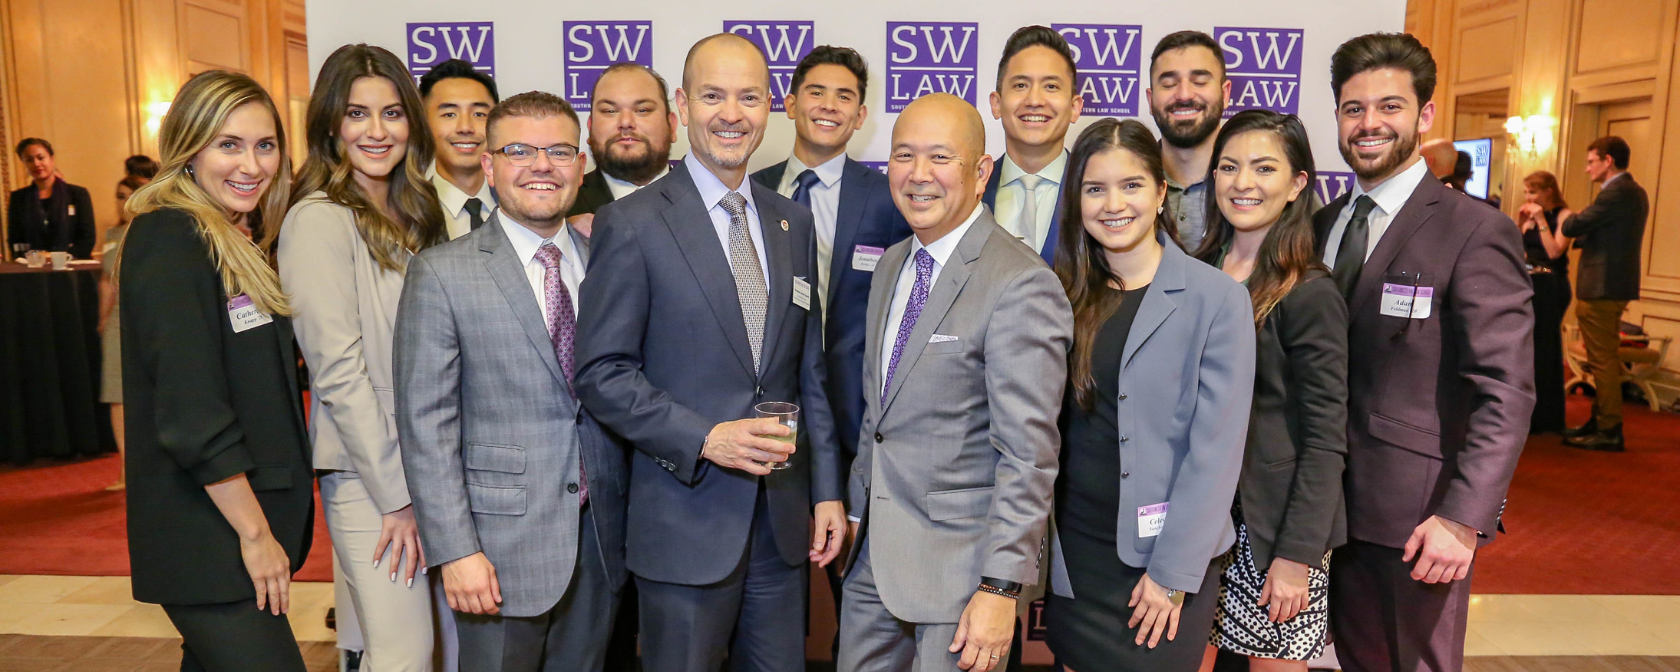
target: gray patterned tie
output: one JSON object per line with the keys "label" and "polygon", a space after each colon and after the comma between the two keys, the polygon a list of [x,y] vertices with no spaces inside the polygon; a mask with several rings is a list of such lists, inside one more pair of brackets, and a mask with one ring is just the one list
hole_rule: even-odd
{"label": "gray patterned tie", "polygon": [[751,349],[755,373],[759,368],[767,306],[767,290],[763,273],[748,227],[745,199],[740,193],[732,191],[720,200],[720,205],[730,214],[729,245],[730,263],[736,286]]}

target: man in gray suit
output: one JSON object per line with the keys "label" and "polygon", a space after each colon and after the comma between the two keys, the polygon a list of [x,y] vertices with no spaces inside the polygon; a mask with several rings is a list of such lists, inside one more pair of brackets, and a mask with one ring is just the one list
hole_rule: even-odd
{"label": "man in gray suit", "polygon": [[[722,34],[703,39],[690,50],[675,98],[693,151],[665,177],[596,211],[592,244],[594,269],[583,286],[580,316],[578,394],[590,413],[632,445],[626,560],[638,588],[643,666],[652,672],[717,670],[727,654],[734,670],[803,670],[808,559],[825,565],[836,556],[845,530],[838,443],[825,388],[820,297],[811,286],[819,278],[811,211],[747,179],[746,162],[762,138],[770,107],[769,68],[759,49],[738,35]],[[755,404],[792,401],[802,408],[796,448],[770,438],[790,433],[773,420],[753,418]],[[790,461],[791,467],[773,472],[766,464]]]}
{"label": "man in gray suit", "polygon": [[1058,278],[1033,251],[997,224],[980,199],[994,162],[984,154],[984,127],[976,108],[955,96],[936,94],[919,98],[901,113],[894,127],[888,177],[894,200],[916,235],[886,250],[870,288],[864,381],[867,400],[858,455],[850,477],[849,505],[854,543],[843,593],[838,669],[842,671],[993,670],[1006,659],[1023,590],[1038,586],[1061,442],[1057,427],[1074,318]]}
{"label": "man in gray suit", "polygon": [[500,197],[500,209],[485,225],[459,239],[425,250],[410,261],[398,314],[394,348],[396,413],[405,469],[426,559],[441,570],[450,608],[457,610],[462,670],[524,672],[600,669],[624,574],[622,548],[625,498],[623,453],[580,407],[572,391],[576,319],[573,301],[586,268],[588,247],[564,222],[582,175],[578,117],[564,99],[533,91],[504,100],[490,115],[483,167]]}

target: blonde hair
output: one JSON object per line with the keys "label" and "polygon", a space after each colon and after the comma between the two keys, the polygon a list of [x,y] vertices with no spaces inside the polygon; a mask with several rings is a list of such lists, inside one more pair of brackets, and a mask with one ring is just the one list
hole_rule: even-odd
{"label": "blonde hair", "polygon": [[[153,181],[136,191],[127,201],[126,210],[131,218],[165,208],[179,209],[191,216],[207,245],[228,296],[248,295],[255,307],[270,315],[288,315],[292,311],[276,271],[260,248],[235,225],[235,216],[198,185],[188,163],[215,140],[233,112],[245,104],[261,104],[274,119],[277,150],[281,162],[257,210],[246,216],[277,224],[283,218],[289,201],[291,168],[281,118],[270,96],[256,81],[243,74],[212,69],[195,76],[180,88],[161,124],[158,141],[162,165]],[[116,263],[121,264],[120,248]]]}

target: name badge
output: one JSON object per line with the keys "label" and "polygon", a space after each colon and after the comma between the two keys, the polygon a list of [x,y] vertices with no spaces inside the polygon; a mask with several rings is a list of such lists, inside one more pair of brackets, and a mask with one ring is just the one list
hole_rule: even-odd
{"label": "name badge", "polygon": [[73,218],[76,214],[76,209],[74,204],[67,206],[67,215]]}
{"label": "name badge", "polygon": [[854,253],[852,257],[852,270],[867,272],[873,272],[884,252],[884,248],[858,245],[854,249]]}
{"label": "name badge", "polygon": [[806,310],[810,310],[811,292],[811,288],[809,283],[805,280],[796,276],[793,280],[793,289],[792,293],[793,303],[799,307]]}
{"label": "name badge", "polygon": [[1138,508],[1137,528],[1139,538],[1148,538],[1158,536],[1163,528],[1168,509],[1168,503],[1163,502],[1158,504]]}
{"label": "name badge", "polygon": [[1384,283],[1382,291],[1380,309],[1381,315],[1413,319],[1425,319],[1431,316],[1433,287]]}
{"label": "name badge", "polygon": [[234,333],[239,333],[273,322],[272,317],[262,312],[254,306],[248,295],[242,294],[231,299],[228,303],[228,313]]}

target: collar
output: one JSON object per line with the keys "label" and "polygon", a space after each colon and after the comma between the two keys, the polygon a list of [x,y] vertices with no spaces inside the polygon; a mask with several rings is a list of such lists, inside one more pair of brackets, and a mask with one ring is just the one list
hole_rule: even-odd
{"label": "collar", "polygon": [[[1064,173],[1069,153],[1065,149],[1057,157],[1036,173],[1042,180],[1059,186],[1064,177]],[[1000,184],[1006,185],[1013,183],[1026,173],[1006,153],[1000,169]]]}
{"label": "collar", "polygon": [[1600,187],[1601,190],[1617,180],[1629,174],[1629,171],[1622,171],[1604,181]]}
{"label": "collar", "polygon": [[1349,198],[1348,204],[1355,202],[1360,196],[1369,195],[1385,215],[1392,216],[1402,208],[1423,179],[1429,175],[1428,166],[1419,156],[1411,166],[1368,191],[1356,180]]}
{"label": "collar", "polygon": [[[703,203],[708,210],[718,206],[720,201],[731,191],[717,176],[712,173],[691,152],[684,157],[683,161],[700,196]],[[741,188],[737,190],[744,198],[747,210],[756,213],[756,207],[751,188],[752,183],[750,179],[743,179]]]}
{"label": "collar", "polygon": [[910,257],[913,258],[917,250],[925,248],[941,268],[944,267],[967,232],[977,220],[985,207],[977,204],[974,211],[963,224],[932,243],[924,246],[916,236],[911,236],[913,242],[910,251]]}
{"label": "collar", "polygon": [[569,225],[563,225],[552,238],[542,238],[530,229],[514,221],[503,212],[499,211],[494,215],[507,236],[518,259],[521,267],[529,266],[539,247],[548,242],[553,242],[561,251],[563,260],[576,258]]}
{"label": "collar", "polygon": [[428,169],[426,176],[436,189],[440,202],[444,208],[452,217],[464,210],[467,201],[473,197],[479,198],[486,208],[485,213],[497,207],[488,179],[484,180],[476,196],[469,196],[458,187],[438,173],[436,169],[436,160]]}
{"label": "collar", "polygon": [[815,172],[821,184],[831,189],[842,178],[847,154],[843,152],[835,157],[813,168],[806,165],[791,153],[783,173],[785,183],[794,183],[800,174],[809,169]]}
{"label": "collar", "polygon": [[[622,191],[633,192],[642,188],[642,185],[637,185],[631,182],[619,179],[609,174],[602,170],[600,174],[608,184]],[[669,173],[669,163],[664,169],[648,183],[651,184]]]}

